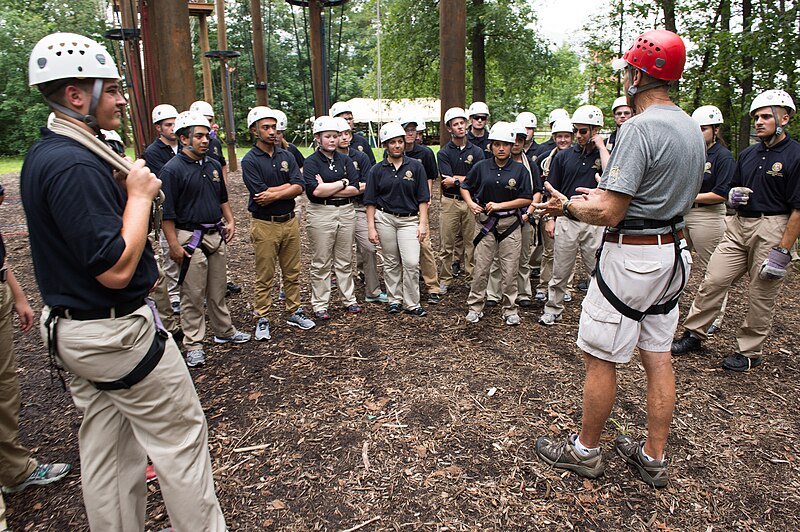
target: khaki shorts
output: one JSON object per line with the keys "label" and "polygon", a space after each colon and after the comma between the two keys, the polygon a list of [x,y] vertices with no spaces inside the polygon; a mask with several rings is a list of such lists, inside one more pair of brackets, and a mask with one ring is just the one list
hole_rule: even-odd
{"label": "khaki shorts", "polygon": [[[667,314],[647,315],[643,321],[637,322],[622,315],[604,298],[594,277],[582,305],[577,345],[585,352],[597,358],[616,363],[625,363],[630,361],[635,347],[652,352],[669,352],[679,317],[679,310],[677,305]],[[598,265],[606,283],[618,298],[632,308],[642,311],[653,305],[672,299],[682,284],[680,264],[676,273],[672,276],[675,257],[675,244],[651,245],[629,245],[606,242]],[[691,256],[686,246],[686,242],[681,240],[681,255],[685,268],[685,279],[689,277],[691,266]]]}

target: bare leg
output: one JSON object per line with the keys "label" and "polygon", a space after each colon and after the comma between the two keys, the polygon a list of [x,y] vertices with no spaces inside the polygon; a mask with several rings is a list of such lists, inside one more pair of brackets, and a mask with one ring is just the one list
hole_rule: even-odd
{"label": "bare leg", "polygon": [[675,380],[670,352],[653,352],[640,349],[641,358],[647,377],[647,402],[648,436],[644,446],[644,452],[649,456],[658,460],[663,458],[675,403]]}
{"label": "bare leg", "polygon": [[616,364],[599,359],[584,352],[583,354],[586,370],[583,398],[583,404],[582,427],[579,436],[580,442],[586,447],[591,448],[598,447],[602,431],[615,401],[616,387]]}

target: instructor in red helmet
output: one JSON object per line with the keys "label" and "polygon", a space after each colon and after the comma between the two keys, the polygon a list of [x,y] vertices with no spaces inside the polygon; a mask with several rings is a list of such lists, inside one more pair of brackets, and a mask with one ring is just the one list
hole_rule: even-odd
{"label": "instructor in red helmet", "polygon": [[670,100],[669,83],[681,77],[686,57],[684,42],[675,33],[655,29],[639,35],[621,60],[614,61],[615,68],[624,68],[624,86],[628,104],[636,113],[620,131],[616,144],[596,189],[577,189],[578,194],[569,199],[546,183],[551,200],[535,205],[538,214],[564,217],[606,227],[594,275],[584,299],[577,344],[583,351],[586,373],[583,394],[583,410],[581,431],[564,439],[540,437],[535,444],[538,457],[553,467],[570,470],[592,479],[604,473],[605,462],[600,445],[601,433],[614,405],[616,390],[616,365],[629,362],[637,346],[647,378],[647,436],[642,442],[625,435],[615,438],[615,449],[622,459],[636,468],[644,481],[655,487],[667,486],[669,462],[664,450],[675,404],[675,380],[669,350],[678,319],[677,303],[690,272],[689,256],[683,236],[683,214],[689,210],[701,185],[705,160],[705,142],[694,121]]}

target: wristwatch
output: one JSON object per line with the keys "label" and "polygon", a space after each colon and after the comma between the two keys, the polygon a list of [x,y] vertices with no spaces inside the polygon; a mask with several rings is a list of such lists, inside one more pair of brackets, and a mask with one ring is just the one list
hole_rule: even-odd
{"label": "wristwatch", "polygon": [[565,216],[569,219],[574,220],[578,220],[578,218],[573,215],[569,210],[568,208],[572,200],[568,198],[568,200],[564,202],[562,206],[562,210]]}
{"label": "wristwatch", "polygon": [[458,179],[454,179],[454,186],[456,187],[460,187],[461,181]]}
{"label": "wristwatch", "polygon": [[790,253],[789,249],[780,246],[776,246],[774,249],[779,252],[785,255],[789,255]]}
{"label": "wristwatch", "polygon": [[347,179],[343,179],[341,180],[342,186],[342,190],[343,190],[347,187],[348,183]]}

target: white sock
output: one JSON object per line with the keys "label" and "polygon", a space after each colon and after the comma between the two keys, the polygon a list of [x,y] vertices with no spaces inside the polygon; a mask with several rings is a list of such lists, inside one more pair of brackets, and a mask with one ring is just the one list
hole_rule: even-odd
{"label": "white sock", "polygon": [[599,450],[599,447],[592,448],[588,448],[583,445],[580,441],[577,435],[574,441],[574,445],[579,455],[586,457],[593,451]]}
{"label": "white sock", "polygon": [[661,461],[661,459],[657,459],[653,458],[645,452],[644,448],[642,445],[641,450],[642,456],[647,460],[651,462],[656,461]]}

